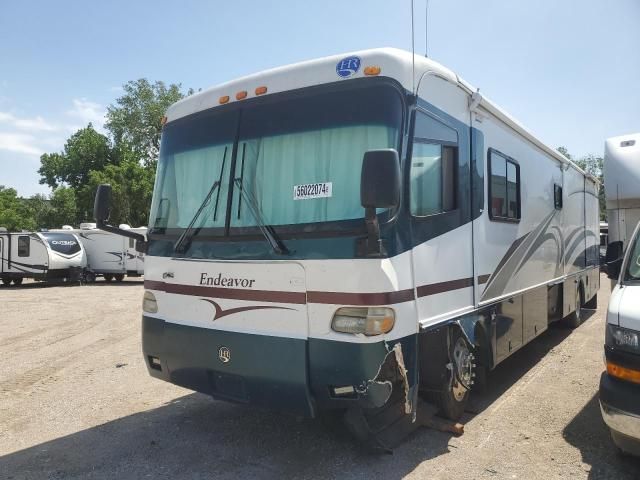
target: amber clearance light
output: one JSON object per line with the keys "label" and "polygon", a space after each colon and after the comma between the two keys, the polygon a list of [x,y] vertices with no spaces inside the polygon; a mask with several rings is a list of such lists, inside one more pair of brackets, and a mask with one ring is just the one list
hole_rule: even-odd
{"label": "amber clearance light", "polygon": [[635,370],[623,367],[619,365],[613,363],[607,360],[606,367],[607,365],[607,373],[611,376],[626,381],[635,383],[640,384],[640,371]]}
{"label": "amber clearance light", "polygon": [[375,76],[380,74],[382,69],[378,66],[366,66],[364,70],[364,74],[368,76]]}
{"label": "amber clearance light", "polygon": [[258,95],[262,95],[266,93],[267,91],[267,87],[265,86],[260,86],[255,89],[255,94]]}
{"label": "amber clearance light", "polygon": [[241,100],[247,97],[247,91],[241,91],[237,92],[235,97],[237,101],[238,100]]}
{"label": "amber clearance light", "polygon": [[227,95],[219,97],[219,104],[224,104],[228,103],[230,98],[228,97],[230,96]]}

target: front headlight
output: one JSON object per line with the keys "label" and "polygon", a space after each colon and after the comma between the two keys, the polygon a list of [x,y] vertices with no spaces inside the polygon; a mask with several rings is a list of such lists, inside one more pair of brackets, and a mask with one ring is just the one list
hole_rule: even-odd
{"label": "front headlight", "polygon": [[158,309],[157,302],[155,297],[153,293],[149,291],[145,291],[143,298],[142,308],[144,312],[151,313],[157,313]]}
{"label": "front headlight", "polygon": [[635,353],[640,353],[639,335],[638,332],[610,324],[607,324],[605,339],[606,345]]}
{"label": "front headlight", "polygon": [[331,325],[333,330],[341,333],[364,334],[368,336],[378,335],[386,333],[392,330],[395,322],[395,313],[393,309],[385,307],[341,307],[334,314]]}

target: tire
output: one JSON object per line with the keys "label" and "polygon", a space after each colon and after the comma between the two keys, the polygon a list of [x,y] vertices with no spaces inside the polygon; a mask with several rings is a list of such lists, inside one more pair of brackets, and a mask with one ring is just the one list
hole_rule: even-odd
{"label": "tire", "polygon": [[10,286],[11,282],[11,279],[6,278],[2,278],[1,280],[3,285],[6,286]]}
{"label": "tire", "polygon": [[597,309],[598,301],[597,296],[597,292],[589,301],[584,304],[584,308],[588,309],[595,310]]}
{"label": "tire", "polygon": [[17,286],[21,285],[23,282],[23,278],[14,278],[13,280],[13,284]]}
{"label": "tire", "polygon": [[576,308],[574,312],[573,312],[564,319],[567,326],[572,329],[579,327],[582,322],[582,316],[581,312],[582,308],[582,294],[579,288],[576,292]]}
{"label": "tire", "polygon": [[96,276],[94,272],[87,272],[84,277],[85,282],[88,283],[94,283],[96,280]]}
{"label": "tire", "polygon": [[124,274],[116,274],[115,273],[114,278],[117,282],[123,282],[124,278]]}
{"label": "tire", "polygon": [[475,369],[474,358],[471,347],[460,330],[456,329],[452,335],[451,340],[451,351],[450,355],[452,368],[448,369],[449,374],[437,398],[438,413],[445,418],[456,421],[464,414],[465,409],[470,393],[470,387],[473,382],[473,378],[475,375]]}
{"label": "tire", "polygon": [[112,274],[104,274],[103,276],[105,281],[107,282],[111,282],[113,279],[114,278]]}

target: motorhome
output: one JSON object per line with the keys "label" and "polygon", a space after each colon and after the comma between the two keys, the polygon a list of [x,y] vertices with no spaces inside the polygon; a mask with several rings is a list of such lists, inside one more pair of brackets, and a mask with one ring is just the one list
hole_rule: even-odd
{"label": "motorhome", "polygon": [[5,286],[22,284],[25,278],[31,278],[42,281],[78,281],[82,279],[86,265],[86,257],[84,249],[77,236],[69,232],[8,232],[4,229],[0,229],[0,279]]}
{"label": "motorhome", "polygon": [[[86,279],[91,282],[98,276],[102,276],[106,282],[114,281],[122,282],[126,276],[140,277],[144,272],[144,254],[135,250],[135,239],[97,229],[95,223],[81,223],[79,229],[74,229],[70,226],[63,226],[61,230],[72,232],[77,236],[84,247],[87,257],[87,268]],[[118,228],[145,235],[147,231],[146,227],[131,228],[128,224],[121,224]]]}
{"label": "motorhome", "polygon": [[[324,410],[342,410],[353,429],[379,439],[393,422],[416,417],[420,397],[437,404],[442,416],[460,418],[474,381],[544,332],[552,321],[565,319],[573,328],[581,323],[581,306],[596,307],[598,286],[598,182],[534,135],[452,71],[434,61],[395,49],[376,49],[314,60],[250,75],[189,96],[168,108],[164,123],[146,247],[142,334],[144,356],[150,375],[221,399],[313,416]],[[107,224],[110,186],[99,187],[94,208],[99,227],[117,230]]]}
{"label": "motorhome", "polygon": [[[609,138],[605,142],[604,167],[604,178],[608,228],[608,245],[620,242],[624,251],[636,225],[640,220],[640,133]],[[612,247],[617,250],[616,246]]]}
{"label": "motorhome", "polygon": [[612,262],[608,267],[610,277],[615,278],[615,285],[610,298],[607,314],[607,321],[605,337],[605,370],[601,376],[599,397],[602,415],[611,432],[612,439],[619,449],[626,453],[640,455],[640,277],[640,223],[636,226],[634,234],[629,237],[629,246],[624,257]]}

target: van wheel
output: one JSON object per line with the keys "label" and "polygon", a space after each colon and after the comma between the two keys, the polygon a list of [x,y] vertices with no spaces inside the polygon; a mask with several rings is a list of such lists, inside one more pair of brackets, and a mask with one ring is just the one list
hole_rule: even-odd
{"label": "van wheel", "polygon": [[113,275],[111,274],[104,274],[103,276],[105,281],[107,282],[111,282],[113,279]]}
{"label": "van wheel", "polygon": [[456,329],[452,335],[450,356],[451,362],[447,365],[448,375],[437,399],[438,409],[440,415],[451,420],[457,420],[463,415],[470,393],[470,389],[474,381],[475,373],[475,359],[470,346],[466,339],[460,330]]}
{"label": "van wheel", "polygon": [[597,296],[597,292],[589,301],[585,303],[584,307],[588,309],[595,310],[597,309],[598,301]]}
{"label": "van wheel", "polygon": [[565,318],[565,322],[568,327],[572,329],[579,327],[582,322],[582,317],[581,313],[582,307],[582,296],[579,288],[576,292],[576,307],[575,311]]}
{"label": "van wheel", "polygon": [[88,283],[94,283],[96,280],[96,276],[94,272],[87,272],[85,275],[85,282]]}
{"label": "van wheel", "polygon": [[6,286],[9,286],[11,283],[11,279],[3,278],[2,280],[2,284]]}
{"label": "van wheel", "polygon": [[113,276],[117,282],[122,282],[124,279],[124,274],[117,274]]}
{"label": "van wheel", "polygon": [[14,278],[13,281],[14,285],[18,286],[22,284],[23,282],[23,278]]}

